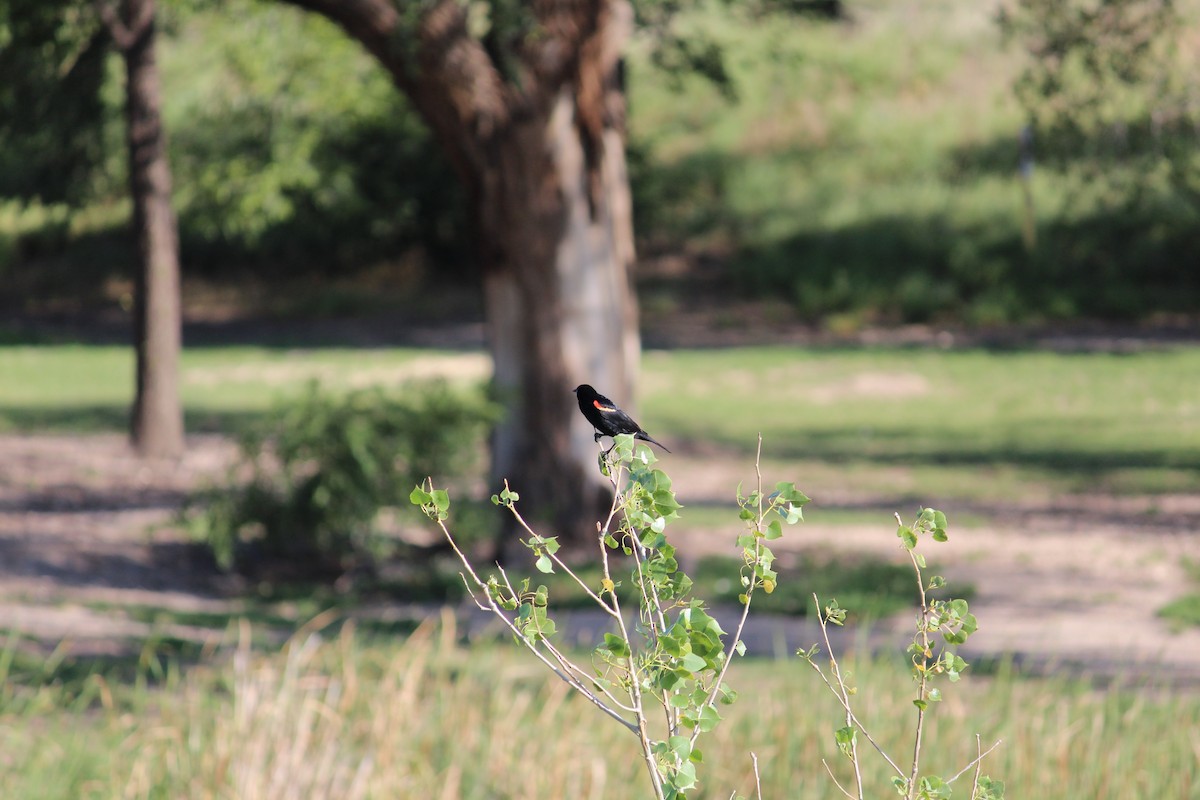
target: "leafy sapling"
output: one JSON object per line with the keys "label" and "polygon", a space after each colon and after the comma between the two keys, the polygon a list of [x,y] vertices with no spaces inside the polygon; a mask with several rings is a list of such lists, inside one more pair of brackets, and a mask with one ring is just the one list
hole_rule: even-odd
{"label": "leafy sapling", "polygon": [[[703,754],[697,745],[702,734],[712,731],[721,721],[719,706],[734,702],[737,694],[724,682],[734,656],[746,653],[741,637],[756,590],[773,591],[778,579],[767,542],[780,538],[784,526],[800,522],[807,497],[790,483],[778,483],[772,493],[764,492],[756,459],[757,489],[737,499],[745,529],[736,542],[743,552],[741,614],[731,638],[692,591],[692,581],[679,567],[676,548],[667,540],[667,526],[679,517],[679,508],[668,474],[657,468],[654,453],[629,434],[619,434],[610,449],[600,454],[599,467],[612,485],[614,498],[607,516],[597,524],[597,543],[602,571],[599,585],[588,584],[560,557],[558,540],[534,532],[517,509],[519,494],[507,486],[491,500],[509,511],[522,529],[537,572],[567,574],[611,620],[612,628],[592,650],[590,666],[581,666],[555,644],[548,589],[525,580],[514,583],[504,569],[482,580],[446,526],[449,499],[429,482],[414,489],[410,499],[437,524],[464,566],[464,582],[477,605],[499,617],[522,646],[598,709],[631,731],[637,738],[655,797],[661,800],[683,798],[696,787]],[[617,566],[623,554],[636,609],[625,612],[618,589],[624,582]]]}
{"label": "leafy sapling", "polygon": [[942,678],[957,683],[968,664],[954,649],[966,641],[979,627],[965,599],[931,597],[931,592],[947,587],[945,579],[936,575],[925,579],[926,559],[916,548],[924,537],[942,543],[948,540],[946,516],[940,510],[922,509],[913,523],[907,526],[897,514],[897,535],[912,564],[918,589],[919,605],[912,642],[907,647],[916,692],[912,702],[916,712],[911,762],[906,770],[882,748],[855,713],[851,699],[857,692],[830,645],[828,625],[843,625],[847,612],[831,599],[823,608],[818,597],[813,594],[829,666],[824,667],[817,661],[820,644],[799,652],[839,701],[845,713],[844,725],[835,731],[835,741],[840,753],[851,762],[854,778],[849,789],[840,784],[827,763],[825,768],[846,798],[864,798],[859,739],[860,734],[895,773],[891,781],[898,794],[908,800],[928,800],[951,797],[954,782],[973,769],[971,800],[1003,800],[1004,783],[979,774],[982,760],[999,745],[998,741],[949,779],[921,773],[923,736],[930,705],[942,699],[941,688],[934,683]]}

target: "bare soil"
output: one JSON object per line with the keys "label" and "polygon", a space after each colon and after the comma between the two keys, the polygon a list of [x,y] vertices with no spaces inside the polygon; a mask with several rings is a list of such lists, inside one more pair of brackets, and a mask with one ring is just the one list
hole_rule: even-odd
{"label": "bare soil", "polygon": [[[220,436],[191,436],[187,454],[179,461],[145,462],[134,457],[122,436],[0,436],[0,628],[22,631],[47,650],[61,645],[79,654],[115,654],[127,650],[152,633],[205,641],[215,635],[211,630],[143,621],[122,611],[131,607],[186,612],[230,613],[239,601],[209,559],[169,522],[193,487],[223,474],[237,452],[232,442]],[[950,543],[929,551],[932,566],[951,581],[974,585],[972,607],[982,624],[969,649],[973,655],[1012,655],[1044,670],[1071,669],[1104,676],[1200,683],[1200,629],[1174,630],[1155,613],[1164,603],[1195,590],[1184,563],[1199,554],[1200,496],[1092,497],[1073,495],[1002,512],[972,509],[987,521],[981,526],[953,530]],[[889,511],[881,511],[879,524],[822,526],[807,523],[782,540],[782,549],[871,554],[902,560]],[[753,465],[734,460],[678,456],[671,468],[677,486],[694,490],[680,498],[685,504],[727,502],[730,488],[753,474]],[[810,644],[817,634],[811,623],[759,619],[746,636],[752,650],[762,652]],[[730,551],[734,533],[691,530],[679,525],[684,552]],[[899,619],[872,630],[873,640],[883,645],[900,641],[910,620]],[[872,506],[879,498],[838,498],[838,503]]]}

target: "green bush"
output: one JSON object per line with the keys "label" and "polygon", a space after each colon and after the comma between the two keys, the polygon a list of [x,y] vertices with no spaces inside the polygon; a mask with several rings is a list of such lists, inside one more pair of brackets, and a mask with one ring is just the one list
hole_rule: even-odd
{"label": "green bush", "polygon": [[411,385],[398,392],[375,388],[340,394],[325,392],[314,382],[302,396],[281,405],[268,423],[243,435],[241,462],[234,467],[227,486],[210,488],[198,495],[184,512],[184,521],[195,537],[208,545],[221,568],[255,569],[270,563],[304,566],[305,572],[340,573],[353,567],[370,567],[395,550],[395,539],[381,532],[380,519],[386,513],[409,513],[405,501],[412,486],[431,474],[458,483],[480,462],[482,436],[496,416],[496,407],[480,393],[455,392],[440,380]]}

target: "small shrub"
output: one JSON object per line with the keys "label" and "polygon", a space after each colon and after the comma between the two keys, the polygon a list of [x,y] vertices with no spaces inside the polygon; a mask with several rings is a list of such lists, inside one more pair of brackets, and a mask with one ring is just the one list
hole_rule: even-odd
{"label": "small shrub", "polygon": [[315,572],[341,572],[354,566],[371,566],[394,550],[394,540],[380,532],[380,512],[411,513],[404,501],[413,484],[431,473],[459,482],[479,462],[481,436],[496,416],[495,406],[481,395],[454,391],[441,381],[411,385],[399,393],[375,388],[343,394],[326,393],[314,382],[300,398],[283,403],[266,424],[242,437],[242,456],[227,485],[205,490],[184,511],[184,519],[194,536],[208,545],[221,568],[248,568],[263,560],[300,564]]}

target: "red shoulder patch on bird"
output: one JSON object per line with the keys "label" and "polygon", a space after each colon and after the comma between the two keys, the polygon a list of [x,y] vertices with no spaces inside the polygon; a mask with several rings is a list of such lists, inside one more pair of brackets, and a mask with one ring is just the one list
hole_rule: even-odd
{"label": "red shoulder patch on bird", "polygon": [[603,405],[599,400],[594,400],[593,405],[599,410],[603,412],[614,412],[617,410],[615,407],[611,407]]}

